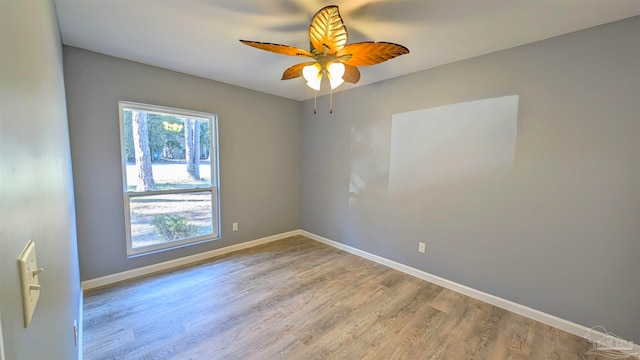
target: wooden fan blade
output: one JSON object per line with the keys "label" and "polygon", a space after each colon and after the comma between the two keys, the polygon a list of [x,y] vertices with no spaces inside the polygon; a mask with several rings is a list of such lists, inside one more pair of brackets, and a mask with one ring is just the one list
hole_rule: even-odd
{"label": "wooden fan blade", "polygon": [[343,23],[342,19],[339,12],[338,6],[328,6],[319,10],[312,19],[309,30],[310,41],[313,48],[316,52],[323,53],[334,54],[346,45],[348,37],[347,30]]}
{"label": "wooden fan blade", "polygon": [[339,60],[346,65],[361,66],[367,66],[377,64],[391,59],[401,55],[409,53],[409,50],[404,46],[392,43],[384,42],[361,42],[347,45],[336,54],[336,58],[345,57],[349,59]]}
{"label": "wooden fan blade", "polygon": [[285,70],[282,76],[282,80],[287,80],[296,78],[302,76],[303,74],[302,72],[304,67],[310,65],[314,64],[316,62],[304,62],[306,63],[302,63],[294,65]]}
{"label": "wooden fan blade", "polygon": [[301,56],[314,57],[309,51],[285,45],[269,43],[243,40],[238,40],[242,43],[262,50],[273,52],[279,54],[291,56]]}
{"label": "wooden fan blade", "polygon": [[359,81],[360,77],[360,73],[357,67],[352,65],[349,65],[345,64],[345,72],[342,78],[345,82],[347,82],[355,84]]}

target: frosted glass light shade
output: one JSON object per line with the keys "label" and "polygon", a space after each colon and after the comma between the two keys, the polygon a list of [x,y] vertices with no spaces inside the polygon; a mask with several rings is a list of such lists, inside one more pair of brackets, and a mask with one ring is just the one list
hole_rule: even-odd
{"label": "frosted glass light shade", "polygon": [[345,68],[344,64],[338,62],[338,63],[329,62],[327,65],[328,76],[331,85],[331,89],[334,89],[341,85],[344,81],[342,78],[345,72]]}
{"label": "frosted glass light shade", "polygon": [[334,89],[341,85],[344,81],[342,78],[337,78],[339,79],[330,79],[331,89]]}
{"label": "frosted glass light shade", "polygon": [[316,64],[305,66],[302,72],[304,77],[307,82],[307,86],[319,92],[321,83],[322,75],[322,71],[321,67],[318,63],[314,63]]}

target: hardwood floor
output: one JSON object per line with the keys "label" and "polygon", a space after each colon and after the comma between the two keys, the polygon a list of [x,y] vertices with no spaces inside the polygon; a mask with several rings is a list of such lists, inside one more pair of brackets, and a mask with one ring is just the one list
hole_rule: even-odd
{"label": "hardwood floor", "polygon": [[586,354],[592,347],[586,340],[559,330],[303,237],[294,237],[222,256],[195,266],[86,293],[84,301],[84,359],[421,359],[599,359],[594,355]]}

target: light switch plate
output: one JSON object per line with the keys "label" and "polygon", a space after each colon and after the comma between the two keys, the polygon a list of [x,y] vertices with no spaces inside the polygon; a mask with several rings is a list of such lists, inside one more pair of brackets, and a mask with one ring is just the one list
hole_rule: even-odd
{"label": "light switch plate", "polygon": [[21,276],[24,319],[25,328],[27,328],[31,320],[40,295],[40,287],[38,278],[38,274],[44,270],[37,266],[36,257],[36,250],[34,241],[30,241],[21,254],[18,260]]}

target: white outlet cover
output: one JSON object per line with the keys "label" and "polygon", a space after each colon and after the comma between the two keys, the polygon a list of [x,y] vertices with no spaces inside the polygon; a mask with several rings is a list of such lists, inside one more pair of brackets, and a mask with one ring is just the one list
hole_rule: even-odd
{"label": "white outlet cover", "polygon": [[2,333],[2,320],[0,315],[0,360],[4,360],[5,359],[4,350],[4,345]]}
{"label": "white outlet cover", "polygon": [[37,267],[36,256],[36,250],[34,241],[30,241],[21,254],[18,260],[21,276],[24,319],[24,323],[25,329],[30,324],[40,295],[40,287],[38,277],[38,273],[44,270]]}

